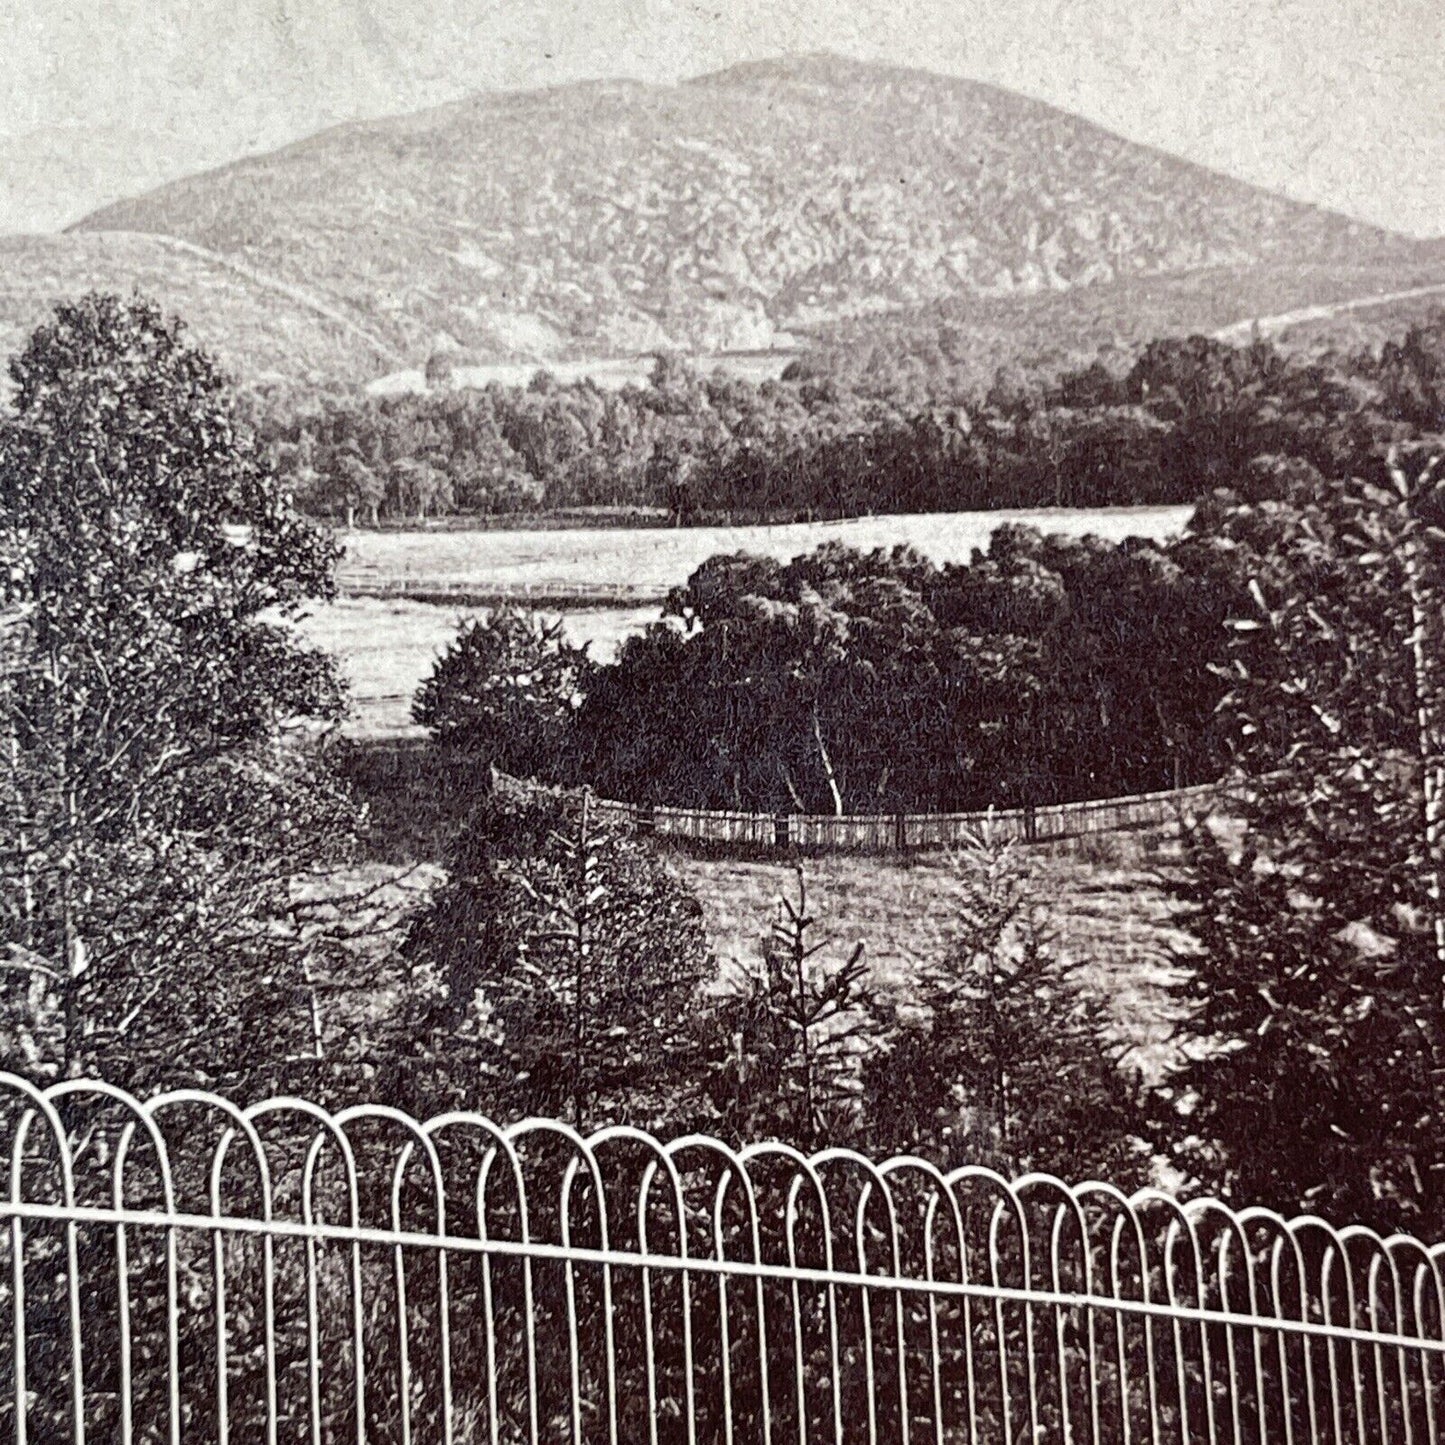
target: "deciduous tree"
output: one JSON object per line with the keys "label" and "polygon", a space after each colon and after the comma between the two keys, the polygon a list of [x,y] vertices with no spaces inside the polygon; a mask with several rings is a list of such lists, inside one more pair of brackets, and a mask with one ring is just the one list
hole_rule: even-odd
{"label": "deciduous tree", "polygon": [[[291,920],[298,880],[340,855],[350,835],[353,811],[319,756],[317,736],[341,712],[342,694],[330,660],[299,645],[286,624],[308,597],[329,595],[333,547],[291,511],[277,478],[235,416],[216,367],[147,302],[94,296],[59,308],[10,366],[14,398],[0,425],[0,580],[5,668],[0,697],[0,907],[7,1058],[36,1073],[96,1073],[144,1089],[164,1080],[249,1086],[263,1070],[275,1077],[295,1061],[314,1063],[303,947]],[[271,1041],[262,1059],[253,1045],[260,1026]]]}

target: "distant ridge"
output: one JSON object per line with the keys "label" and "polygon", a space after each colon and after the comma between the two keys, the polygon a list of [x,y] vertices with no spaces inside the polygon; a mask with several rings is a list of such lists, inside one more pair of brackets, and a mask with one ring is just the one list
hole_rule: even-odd
{"label": "distant ridge", "polygon": [[[369,377],[385,370],[380,347],[416,366],[435,350],[460,349],[477,358],[520,361],[781,347],[877,317],[982,299],[1039,296],[1212,271],[1415,264],[1421,244],[1314,207],[1298,204],[1120,137],[1046,104],[982,83],[820,54],[744,64],[674,86],[602,81],[480,95],[408,116],[351,123],[101,209],[73,227],[74,235],[136,233],[174,237],[276,288],[296,287],[316,313],[291,319],[299,347],[321,356],[307,328],[345,321],[376,343],[347,371]],[[1278,309],[1312,300],[1290,295]]]}

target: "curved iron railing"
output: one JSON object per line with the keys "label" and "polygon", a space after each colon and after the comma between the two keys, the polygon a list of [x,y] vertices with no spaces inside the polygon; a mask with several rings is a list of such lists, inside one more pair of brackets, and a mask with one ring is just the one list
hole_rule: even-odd
{"label": "curved iron railing", "polygon": [[1438,1441],[1445,1402],[1445,1286],[1439,1246],[1250,1209],[1035,1175],[1010,1182],[982,1167],[943,1172],[916,1158],[875,1162],[839,1148],[808,1158],[777,1143],[734,1149],[702,1135],[665,1142],[623,1126],[583,1136],[555,1120],[500,1126],[475,1114],[451,1114],[422,1123],[382,1105],[328,1112],[296,1098],[245,1107],[190,1089],[142,1101],[96,1081],[37,1087],[0,1074],[0,1130],[8,1181],[0,1226],[0,1415],[15,1441],[410,1441],[723,1443],[897,1442]]}

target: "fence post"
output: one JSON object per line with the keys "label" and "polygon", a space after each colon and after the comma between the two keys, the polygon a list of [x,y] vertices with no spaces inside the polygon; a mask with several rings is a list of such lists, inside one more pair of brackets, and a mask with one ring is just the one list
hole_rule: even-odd
{"label": "fence post", "polygon": [[790,819],[788,814],[777,814],[774,818],[774,846],[781,851],[787,851],[790,846]]}
{"label": "fence post", "polygon": [[1024,806],[1024,828],[1026,841],[1031,843],[1037,840],[1037,826],[1034,805],[1030,802],[1026,802]]}
{"label": "fence post", "polygon": [[905,815],[900,812],[894,816],[894,846],[896,851],[901,852],[905,851],[907,843],[906,834],[906,822]]}
{"label": "fence post", "polygon": [[654,805],[648,804],[638,804],[635,810],[635,830],[640,835],[648,836],[655,833],[655,820]]}

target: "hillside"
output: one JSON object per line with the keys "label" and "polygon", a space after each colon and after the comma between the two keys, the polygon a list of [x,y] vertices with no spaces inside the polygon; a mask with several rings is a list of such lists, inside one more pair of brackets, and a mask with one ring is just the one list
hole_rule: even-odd
{"label": "hillside", "polygon": [[820,56],[746,65],[677,86],[589,82],[532,92],[485,94],[419,114],[342,126],[278,151],[183,180],[92,214],[77,232],[148,232],[172,236],[335,309],[374,339],[364,369],[380,375],[384,346],[413,366],[438,347],[459,346],[484,359],[626,355],[667,346],[697,351],[778,347],[861,318],[964,298],[1029,296],[1108,284],[1127,311],[1132,280],[1212,270],[1224,273],[1261,266],[1409,265],[1420,249],[1385,232],[1280,198],[1125,140],[1048,105],[974,82]]}
{"label": "hillside", "polygon": [[127,294],[138,289],[187,321],[197,339],[216,354],[227,371],[249,382],[360,381],[394,364],[398,358],[339,308],[296,287],[271,282],[224,257],[211,255],[177,240],[160,235],[79,233],[68,235],[0,236],[0,356],[16,353],[56,299],[73,298],[95,288]]}

